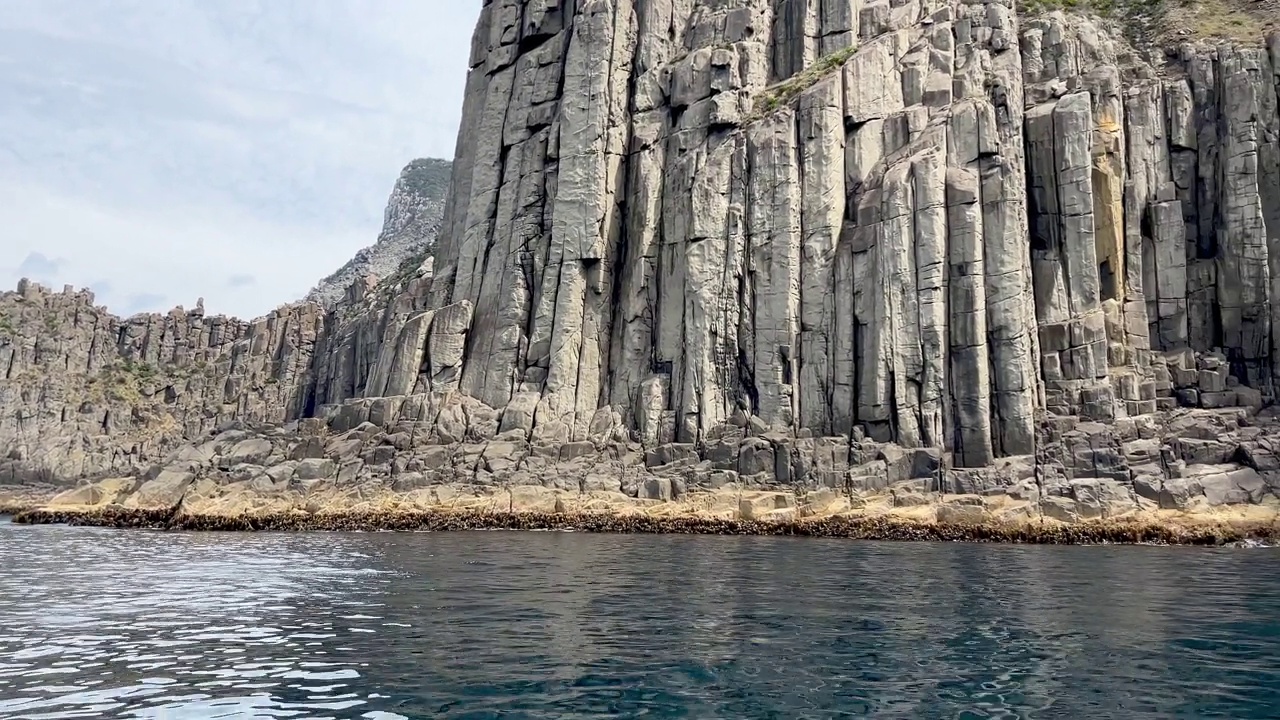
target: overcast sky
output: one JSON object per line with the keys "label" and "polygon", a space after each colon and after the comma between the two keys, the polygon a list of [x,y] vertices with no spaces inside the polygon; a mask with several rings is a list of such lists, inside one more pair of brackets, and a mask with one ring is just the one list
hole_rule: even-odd
{"label": "overcast sky", "polygon": [[453,157],[470,37],[481,0],[0,0],[0,289],[12,289],[23,275],[60,288],[66,283],[94,288],[100,303],[120,314],[193,306],[201,295],[209,311],[253,317],[302,296],[313,284],[377,238],[386,199],[401,168],[414,156]]}

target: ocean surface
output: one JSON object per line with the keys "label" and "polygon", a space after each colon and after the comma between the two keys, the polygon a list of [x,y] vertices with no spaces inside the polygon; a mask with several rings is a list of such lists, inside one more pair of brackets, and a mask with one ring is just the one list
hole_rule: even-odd
{"label": "ocean surface", "polygon": [[1280,550],[1129,547],[1029,547],[956,544],[898,544],[814,539],[596,535],[564,533],[195,534],[13,525],[0,519],[0,718],[897,718],[1280,718]]}

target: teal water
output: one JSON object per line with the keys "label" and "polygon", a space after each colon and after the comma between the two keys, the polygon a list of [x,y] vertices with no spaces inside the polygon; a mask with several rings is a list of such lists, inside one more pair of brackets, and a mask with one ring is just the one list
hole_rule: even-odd
{"label": "teal water", "polygon": [[837,718],[1280,718],[1280,550],[1130,547],[1028,547],[955,544],[898,544],[824,540],[487,532],[444,534],[189,534],[0,524],[0,718]]}

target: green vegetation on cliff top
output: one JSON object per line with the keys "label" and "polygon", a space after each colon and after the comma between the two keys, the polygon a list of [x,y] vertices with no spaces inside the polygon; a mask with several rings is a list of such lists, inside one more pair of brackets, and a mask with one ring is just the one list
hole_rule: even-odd
{"label": "green vegetation on cliff top", "polygon": [[1016,0],[1018,13],[1032,17],[1057,10],[1066,12],[1087,13],[1118,22],[1132,38],[1164,46],[1168,46],[1187,41],[1222,40],[1251,44],[1262,41],[1270,31],[1280,30],[1280,0]]}
{"label": "green vegetation on cliff top", "polygon": [[401,174],[407,189],[422,197],[443,200],[447,194],[451,173],[452,165],[450,161],[433,158],[421,158],[411,161]]}

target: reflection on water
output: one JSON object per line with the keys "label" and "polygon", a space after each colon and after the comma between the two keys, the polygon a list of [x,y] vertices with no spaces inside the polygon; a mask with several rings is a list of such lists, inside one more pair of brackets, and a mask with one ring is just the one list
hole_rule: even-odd
{"label": "reflection on water", "polygon": [[178,534],[0,524],[0,718],[567,718],[580,717],[867,718],[1259,718],[1280,716],[1280,559],[1273,550],[1031,547],[863,543],[809,539],[623,536],[553,533],[363,534]]}

